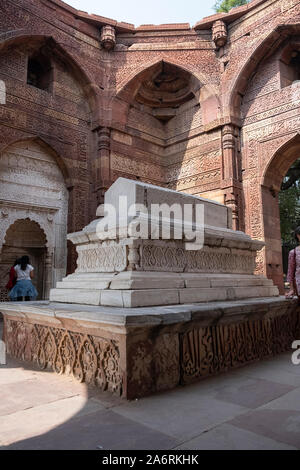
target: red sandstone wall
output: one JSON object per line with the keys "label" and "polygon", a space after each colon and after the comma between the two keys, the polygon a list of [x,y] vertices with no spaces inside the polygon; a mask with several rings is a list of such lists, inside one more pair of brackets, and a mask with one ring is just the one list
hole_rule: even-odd
{"label": "red sandstone wall", "polygon": [[[191,193],[213,198],[230,206],[233,210],[235,228],[244,229],[254,237],[267,239],[267,254],[262,253],[258,260],[258,269],[279,280],[280,276],[280,234],[273,232],[272,227],[278,226],[278,207],[269,196],[272,183],[278,186],[278,168],[281,177],[287,169],[281,164],[283,158],[291,164],[296,157],[292,151],[285,158],[279,149],[300,131],[299,110],[290,87],[281,88],[279,58],[280,50],[290,38],[299,35],[300,5],[299,0],[257,0],[229,14],[203,20],[194,29],[185,24],[156,27],[151,26],[135,28],[131,25],[81,13],[57,0],[20,0],[17,7],[12,0],[2,0],[0,7],[0,77],[7,85],[7,104],[0,106],[0,151],[16,140],[37,136],[49,144],[63,165],[70,194],[69,215],[69,231],[78,230],[94,217],[97,204],[102,201],[105,189],[119,176],[138,179]],[[156,68],[162,61],[173,66],[175,72],[189,81],[192,97],[176,108],[176,116],[164,123],[154,117],[149,104],[141,104],[136,98],[142,83],[153,82]],[[25,84],[28,51],[39,48],[48,38],[54,70],[54,86],[52,95]],[[225,21],[228,31],[227,45],[217,49],[213,41],[211,29],[216,18]],[[110,53],[100,46],[100,28],[107,23],[116,29],[116,46]],[[265,175],[275,156],[276,160],[265,180]],[[263,209],[271,206],[269,212]]]}

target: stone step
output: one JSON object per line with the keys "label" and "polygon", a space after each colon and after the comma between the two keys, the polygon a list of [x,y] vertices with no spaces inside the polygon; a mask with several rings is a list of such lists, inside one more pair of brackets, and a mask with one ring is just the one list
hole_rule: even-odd
{"label": "stone step", "polygon": [[130,272],[126,271],[115,275],[104,276],[100,275],[92,277],[78,274],[69,276],[62,281],[57,283],[57,288],[68,289],[99,289],[126,290],[131,289],[135,290],[158,289],[204,288],[231,287],[273,286],[272,280],[260,276],[217,275],[180,274],[170,273],[163,273],[158,276],[157,273],[135,272]]}
{"label": "stone step", "polygon": [[117,290],[81,289],[52,289],[50,297],[50,301],[57,302],[65,302],[83,304],[98,305],[120,307],[139,307],[167,305],[183,304],[231,300],[237,300],[251,298],[270,297],[279,295],[278,288],[273,286],[251,286],[249,287],[230,287],[208,288],[161,289],[137,290]]}
{"label": "stone step", "polygon": [[97,289],[89,289],[91,290],[83,289],[64,289],[60,288],[60,289],[55,288],[50,291],[50,301],[56,302],[63,303],[90,305],[94,305],[98,306],[101,305],[101,290]]}
{"label": "stone step", "polygon": [[69,280],[67,281],[61,281],[57,282],[56,287],[58,289],[78,289],[97,290],[102,290],[109,289],[110,283],[110,281],[91,281],[73,280]]}

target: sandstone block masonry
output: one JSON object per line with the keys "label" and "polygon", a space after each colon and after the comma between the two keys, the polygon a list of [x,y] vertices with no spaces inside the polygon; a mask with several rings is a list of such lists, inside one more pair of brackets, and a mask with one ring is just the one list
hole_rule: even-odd
{"label": "sandstone block masonry", "polygon": [[[0,250],[5,250],[0,262],[0,272],[3,279],[13,257],[7,250],[6,233],[17,220],[27,218],[39,224],[47,240],[45,257],[40,257],[41,272],[47,273],[42,288],[45,299],[51,286],[76,267],[76,253],[71,242],[68,246],[68,263],[66,263],[66,247],[61,244],[64,232],[72,233],[80,231],[94,219],[97,206],[103,202],[105,191],[120,177],[140,181],[214,200],[232,209],[233,229],[245,231],[252,238],[265,241],[265,248],[258,252],[256,273],[265,275],[283,290],[283,278],[278,199],[281,183],[289,168],[299,156],[300,110],[299,58],[300,0],[254,0],[229,12],[201,19],[193,26],[186,23],[138,26],[80,11],[59,0],[0,0],[0,160],[1,213]],[[21,177],[23,189],[21,204],[16,191]],[[6,299],[3,282],[0,286],[0,299]],[[23,155],[17,164],[14,155]]]}

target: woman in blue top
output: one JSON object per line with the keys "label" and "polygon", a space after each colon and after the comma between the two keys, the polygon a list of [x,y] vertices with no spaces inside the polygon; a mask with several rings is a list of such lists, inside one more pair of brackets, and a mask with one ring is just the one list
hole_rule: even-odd
{"label": "woman in blue top", "polygon": [[9,296],[12,301],[22,301],[24,297],[26,301],[35,300],[38,294],[36,289],[32,282],[34,275],[34,269],[31,265],[28,256],[23,256],[20,260],[20,264],[16,265],[14,268],[16,275],[17,280],[15,285],[10,292]]}

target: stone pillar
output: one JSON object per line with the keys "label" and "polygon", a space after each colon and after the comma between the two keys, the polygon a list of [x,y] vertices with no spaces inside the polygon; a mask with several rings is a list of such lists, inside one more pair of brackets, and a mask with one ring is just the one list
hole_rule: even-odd
{"label": "stone pillar", "polygon": [[96,179],[95,184],[95,188],[94,192],[96,193],[97,206],[104,203],[104,196],[105,192],[109,187],[111,183],[110,172],[110,136],[111,132],[110,128],[106,127],[100,127],[96,129],[97,135],[97,156],[95,162],[95,173]]}
{"label": "stone pillar", "polygon": [[225,46],[227,42],[228,35],[227,31],[227,27],[224,21],[220,20],[218,20],[213,23],[212,30],[212,38],[217,48],[220,48]]}
{"label": "stone pillar", "polygon": [[241,161],[239,147],[239,131],[237,127],[231,124],[224,126],[222,133],[222,151],[223,155],[222,168],[222,188],[224,192],[224,203],[232,209],[233,219],[233,230],[241,230],[241,217],[242,195],[242,184]]}
{"label": "stone pillar", "polygon": [[228,180],[232,179],[233,180],[240,181],[240,176],[238,156],[238,128],[233,125],[227,125],[223,127],[222,136],[223,158],[223,179]]}
{"label": "stone pillar", "polygon": [[102,27],[101,32],[101,37],[100,41],[101,45],[105,50],[110,51],[115,48],[116,42],[116,35],[115,28],[109,25],[106,25]]}
{"label": "stone pillar", "polygon": [[284,284],[284,280],[282,258],[282,250],[281,233],[280,220],[279,197],[280,187],[261,185],[261,207],[257,208],[262,215],[263,230],[263,234],[266,245],[264,252],[264,258],[261,259],[261,263],[263,268],[262,272],[277,285],[281,294],[285,293]]}
{"label": "stone pillar", "polygon": [[240,230],[239,217],[239,200],[238,195],[234,190],[233,188],[229,188],[227,192],[225,194],[225,205],[231,208],[232,212],[232,228],[235,230]]}
{"label": "stone pillar", "polygon": [[48,248],[47,251],[45,259],[44,276],[44,299],[49,299],[49,296],[50,290],[53,286],[53,268],[54,254],[52,249]]}

